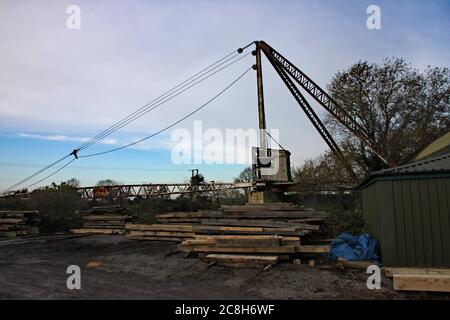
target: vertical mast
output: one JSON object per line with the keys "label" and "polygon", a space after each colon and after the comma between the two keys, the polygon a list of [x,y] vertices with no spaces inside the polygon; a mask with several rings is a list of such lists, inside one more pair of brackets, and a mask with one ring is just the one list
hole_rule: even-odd
{"label": "vertical mast", "polygon": [[267,148],[265,130],[266,130],[265,111],[264,106],[263,83],[262,75],[261,54],[261,50],[257,47],[253,53],[256,57],[256,63],[253,68],[257,70],[257,80],[258,102],[259,128],[259,136],[260,148]]}

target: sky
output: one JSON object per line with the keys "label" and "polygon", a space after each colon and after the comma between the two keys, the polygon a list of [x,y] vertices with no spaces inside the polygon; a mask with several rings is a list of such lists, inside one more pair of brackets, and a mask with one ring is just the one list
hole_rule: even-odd
{"label": "sky", "polygon": [[[428,66],[450,67],[449,1],[418,1],[414,0],[378,1],[372,0],[298,1],[80,1],[30,1],[0,0],[0,190],[6,188],[64,155],[138,108],[227,54],[255,40],[264,40],[295,64],[324,89],[335,74],[362,60],[380,63],[384,57],[404,57],[414,68],[423,69]],[[223,134],[223,142],[208,147],[218,153],[229,151],[234,146],[224,138],[226,130],[241,129],[256,129],[258,125],[256,75],[252,69],[229,89],[197,113],[159,135],[131,147],[99,156],[75,160],[67,167],[34,187],[77,177],[83,186],[94,185],[98,180],[109,178],[124,183],[170,183],[188,181],[191,169],[198,168],[208,181],[232,181],[247,164],[243,161],[235,163],[214,163],[206,154],[200,163],[176,164],[173,159],[174,135],[181,132],[191,133],[191,142],[184,140],[182,145],[194,153],[208,148],[207,132]],[[243,59],[85,150],[85,154],[99,152],[124,145],[156,132],[178,120],[214,97],[254,63],[254,56],[248,55]],[[263,75],[267,128],[279,130],[279,143],[292,153],[292,164],[297,165],[324,152],[327,147],[268,63],[263,60]],[[368,29],[366,22],[369,15],[366,11],[371,4],[379,6],[381,14],[381,29]],[[66,11],[71,4],[80,8],[80,29],[69,29],[66,21],[74,16]],[[35,183],[56,170],[58,165],[27,183]],[[202,125],[201,135],[195,136],[194,123]],[[195,139],[203,140],[203,144],[190,144]],[[312,103],[318,113],[324,117],[324,112]]]}

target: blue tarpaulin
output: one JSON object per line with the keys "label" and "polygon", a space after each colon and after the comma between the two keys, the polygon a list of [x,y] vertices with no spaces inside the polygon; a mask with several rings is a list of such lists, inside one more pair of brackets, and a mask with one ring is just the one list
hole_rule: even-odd
{"label": "blue tarpaulin", "polygon": [[363,234],[358,236],[354,236],[346,233],[342,233],[331,243],[330,250],[330,259],[336,259],[339,257],[349,260],[357,261],[364,260],[379,261],[379,241],[367,234]]}

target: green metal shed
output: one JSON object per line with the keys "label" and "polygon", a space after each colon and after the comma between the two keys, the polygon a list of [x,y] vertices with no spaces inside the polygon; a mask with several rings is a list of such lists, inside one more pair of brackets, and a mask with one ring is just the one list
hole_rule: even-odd
{"label": "green metal shed", "polygon": [[391,267],[450,267],[450,153],[441,155],[385,170],[377,171],[364,182],[359,188],[362,194],[363,213],[369,233],[380,241],[383,265]]}

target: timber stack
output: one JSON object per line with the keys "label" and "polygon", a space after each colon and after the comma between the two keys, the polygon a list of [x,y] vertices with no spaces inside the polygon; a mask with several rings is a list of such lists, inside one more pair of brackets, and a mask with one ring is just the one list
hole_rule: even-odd
{"label": "timber stack", "polygon": [[77,234],[107,234],[111,235],[118,234],[126,234],[125,226],[127,222],[131,222],[135,220],[134,216],[128,213],[126,208],[118,206],[103,206],[99,207],[94,207],[86,212],[81,212],[84,213],[83,220],[84,220],[83,227],[78,229],[72,229],[71,232]]}
{"label": "timber stack", "polygon": [[223,206],[217,211],[177,212],[160,214],[155,217],[161,224],[147,225],[129,225],[126,229],[131,231],[129,237],[142,239],[182,241],[178,249],[188,254],[198,254],[207,261],[224,265],[245,266],[254,266],[271,265],[282,259],[292,259],[300,257],[315,257],[319,254],[328,253],[329,249],[328,243],[321,238],[321,227],[325,217],[325,213],[286,203],[273,203],[269,204],[254,204]]}
{"label": "timber stack", "polygon": [[32,235],[39,235],[39,225],[41,221],[38,210],[34,210],[32,211],[0,211],[0,237],[12,237]]}

